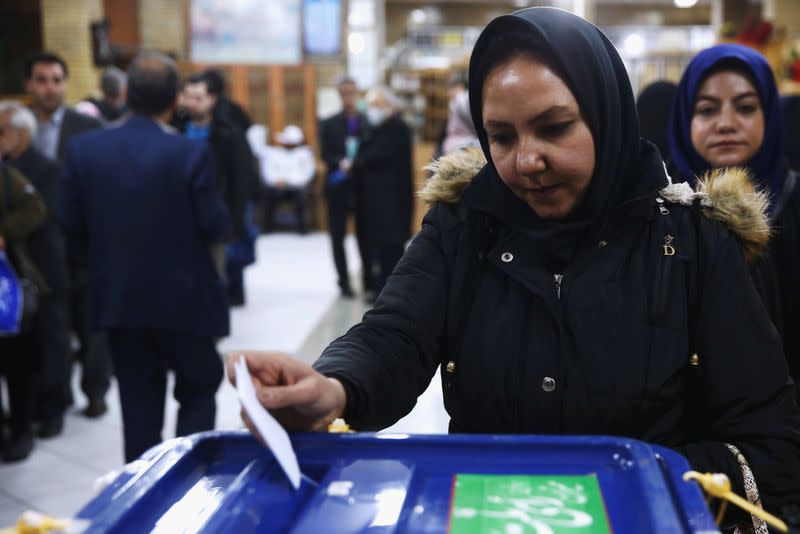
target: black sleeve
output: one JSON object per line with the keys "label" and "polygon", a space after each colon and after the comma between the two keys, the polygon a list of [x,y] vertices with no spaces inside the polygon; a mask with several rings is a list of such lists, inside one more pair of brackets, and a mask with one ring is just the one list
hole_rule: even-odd
{"label": "black sleeve", "polygon": [[757,291],[761,297],[771,319],[782,338],[784,334],[784,326],[783,311],[781,307],[781,296],[778,281],[778,277],[773,257],[770,255],[765,255],[750,267],[750,273]]}
{"label": "black sleeve", "polygon": [[407,141],[410,145],[410,138],[405,133],[410,131],[403,121],[385,125],[375,132],[377,136],[368,141],[368,149],[360,150],[353,167],[353,173],[357,173],[364,168],[378,167],[389,164],[397,164],[399,159],[405,157]]}
{"label": "black sleeve", "polygon": [[216,166],[213,153],[210,147],[203,143],[199,143],[194,146],[192,151],[186,155],[193,209],[200,230],[207,244],[223,243],[231,236],[231,218],[215,182]]}
{"label": "black sleeve", "polygon": [[347,417],[350,425],[357,429],[372,430],[388,427],[411,411],[417,399],[427,388],[440,360],[440,348],[445,322],[449,273],[446,265],[439,226],[441,208],[435,207],[426,214],[421,232],[412,242],[382,291],[373,310],[366,313],[362,321],[342,337],[332,343],[314,364],[314,368],[323,374],[342,380],[348,395]]}
{"label": "black sleeve", "polygon": [[721,243],[713,250],[704,250],[702,262],[706,265],[698,281],[702,284],[696,349],[701,363],[696,369],[695,415],[702,424],[694,442],[682,448],[695,470],[707,472],[722,472],[730,477],[737,494],[744,495],[742,471],[736,458],[725,444],[732,444],[741,451],[753,472],[765,509],[779,513],[783,504],[800,501],[800,413],[795,400],[794,385],[790,379],[779,336],[750,277],[738,242],[728,234],[719,239],[704,239],[705,243],[714,242]]}
{"label": "black sleeve", "polygon": [[402,188],[399,201],[402,202],[403,210],[402,214],[408,226],[409,235],[411,235],[411,227],[413,218],[414,198],[414,175],[412,134],[410,129],[403,121],[398,130],[398,156],[402,159],[399,167],[402,173]]}
{"label": "black sleeve", "polygon": [[250,187],[252,183],[252,155],[249,149],[244,135],[233,126],[229,126],[224,132],[226,159],[224,163],[226,170],[226,189],[233,227],[233,239],[241,239],[245,234],[245,222],[247,203],[250,197]]}
{"label": "black sleeve", "polygon": [[333,129],[333,119],[323,120],[320,124],[320,143],[321,159],[326,163],[328,173],[335,171],[339,166],[341,160],[345,157],[344,148],[344,141],[336,138]]}

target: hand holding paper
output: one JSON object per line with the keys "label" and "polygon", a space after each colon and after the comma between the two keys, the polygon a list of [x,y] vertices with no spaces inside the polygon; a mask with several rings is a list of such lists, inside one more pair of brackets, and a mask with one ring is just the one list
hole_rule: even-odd
{"label": "hand holding paper", "polygon": [[[237,354],[227,360],[229,380],[237,386],[244,410],[250,421],[252,431],[260,435],[269,446],[274,449],[276,438],[270,439],[271,435],[257,425],[255,418],[260,419],[263,427],[263,415],[253,415],[263,411],[275,425],[265,424],[270,433],[275,426],[295,431],[325,430],[334,419],[342,417],[346,404],[346,396],[343,386],[337,380],[325,377],[306,364],[280,353],[248,352],[241,356]],[[263,408],[272,411],[271,415]],[[242,381],[248,384],[241,386]]]}
{"label": "hand holding paper", "polygon": [[235,365],[237,380],[237,392],[243,408],[258,433],[270,448],[295,489],[299,488],[301,475],[299,465],[288,435],[281,425],[262,407],[257,398],[253,383],[244,358],[240,358]]}

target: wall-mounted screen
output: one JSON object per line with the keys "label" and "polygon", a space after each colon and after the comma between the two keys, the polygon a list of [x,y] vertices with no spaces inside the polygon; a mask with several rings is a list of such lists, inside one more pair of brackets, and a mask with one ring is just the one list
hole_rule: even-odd
{"label": "wall-mounted screen", "polygon": [[297,64],[302,61],[301,36],[301,14],[302,0],[191,0],[191,59],[198,63],[248,63]]}
{"label": "wall-mounted screen", "polygon": [[314,56],[338,56],[341,52],[342,43],[341,34],[341,22],[342,8],[340,0],[303,0],[303,40],[305,53]]}

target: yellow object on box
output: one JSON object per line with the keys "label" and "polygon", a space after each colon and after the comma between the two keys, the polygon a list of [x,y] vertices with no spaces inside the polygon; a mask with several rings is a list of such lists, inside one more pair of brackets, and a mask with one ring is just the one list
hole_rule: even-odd
{"label": "yellow object on box", "polygon": [[328,425],[328,433],[347,433],[352,431],[347,423],[342,418],[338,418]]}
{"label": "yellow object on box", "polygon": [[31,511],[25,511],[17,522],[15,527],[0,529],[0,534],[38,534],[61,533],[75,533],[82,532],[88,523],[83,520],[61,519],[53,518],[37,512]]}
{"label": "yellow object on box", "polygon": [[723,474],[701,473],[690,471],[683,475],[684,481],[695,480],[707,494],[713,498],[723,499],[716,522],[720,524],[725,513],[727,502],[732,503],[750,514],[760,518],[773,527],[782,532],[789,532],[788,526],[780,519],[767,512],[761,508],[754,505],[731,490],[731,483],[727,476]]}

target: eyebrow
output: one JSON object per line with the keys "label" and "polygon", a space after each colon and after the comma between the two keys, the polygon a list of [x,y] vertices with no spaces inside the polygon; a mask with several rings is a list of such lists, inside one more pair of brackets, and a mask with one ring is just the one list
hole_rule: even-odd
{"label": "eyebrow", "polygon": [[[748,91],[737,95],[733,99],[734,101],[738,101],[746,98],[753,97],[759,98],[755,91]],[[714,102],[720,102],[721,99],[710,95],[700,94],[697,98],[698,103],[702,100],[706,100]]]}
{"label": "eyebrow", "polygon": [[[534,123],[552,119],[552,117],[561,113],[573,113],[572,109],[565,105],[553,105],[537,115],[537,116],[530,121]],[[491,127],[500,128],[508,126],[508,122],[493,120],[487,120],[484,127]]]}

